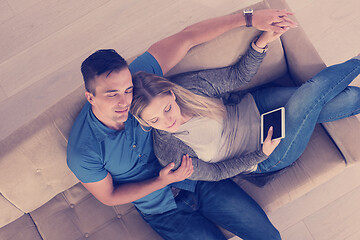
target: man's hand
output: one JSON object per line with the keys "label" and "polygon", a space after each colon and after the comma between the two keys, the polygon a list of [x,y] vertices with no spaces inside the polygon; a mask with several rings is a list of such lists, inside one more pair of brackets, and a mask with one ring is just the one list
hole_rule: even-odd
{"label": "man's hand", "polygon": [[293,15],[293,13],[286,10],[266,9],[262,10],[256,10],[253,14],[252,25],[259,30],[264,31],[271,31],[277,33],[281,33],[285,31],[286,31],[286,27],[290,28],[294,28],[297,27],[297,23],[292,20],[287,16],[292,15]]}
{"label": "man's hand", "polygon": [[184,155],[182,161],[181,165],[178,169],[174,171],[172,170],[175,164],[173,163],[168,164],[168,165],[161,170],[159,174],[159,179],[164,182],[166,183],[166,185],[184,180],[192,175],[193,171],[192,159],[187,155]]}
{"label": "man's hand", "polygon": [[281,139],[276,140],[272,140],[273,131],[273,127],[270,127],[268,133],[268,134],[263,144],[262,151],[268,156],[272,153],[279,144],[281,140]]}

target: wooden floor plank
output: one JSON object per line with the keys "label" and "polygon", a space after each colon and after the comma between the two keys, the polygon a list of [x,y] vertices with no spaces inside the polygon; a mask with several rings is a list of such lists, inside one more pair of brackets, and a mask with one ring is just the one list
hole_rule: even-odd
{"label": "wooden floor plank", "polygon": [[[127,28],[125,33],[118,31],[118,35],[98,47],[103,48],[112,47],[119,51],[120,54],[126,58],[128,58],[138,54],[146,50],[151,44],[180,31],[187,26],[208,18],[215,17],[215,12],[211,9],[193,5],[192,1],[184,0],[186,1],[174,1],[161,9],[152,12],[151,21],[144,21],[140,18],[138,23],[131,28]],[[174,18],[170,17],[176,14],[182,15],[181,19]],[[221,11],[220,15],[227,14]],[[146,10],[142,9],[141,12]]]}
{"label": "wooden floor plank", "polygon": [[291,10],[295,13],[296,13],[300,10],[308,6],[314,2],[316,0],[301,0],[303,1],[295,0],[287,0],[287,2]]}
{"label": "wooden floor plank", "polygon": [[274,212],[270,213],[269,217],[273,223],[280,231],[284,231],[291,226],[301,221],[308,216],[321,209],[336,200],[340,198],[344,195],[350,192],[354,189],[360,186],[360,166],[359,164],[353,167],[345,169],[342,173],[308,193],[302,197],[288,204],[283,206]]}
{"label": "wooden floor plank", "polygon": [[14,17],[5,23],[0,25],[0,35],[2,36],[0,48],[1,55],[0,56],[0,63],[4,62],[22,51],[54,33],[100,6],[109,1],[110,0],[79,0],[75,1],[69,0],[60,1],[54,0],[45,0],[29,8],[20,14]]}
{"label": "wooden floor plank", "polygon": [[347,60],[355,56],[360,52],[360,48],[359,44],[360,40],[360,13],[359,16],[353,20],[346,24],[340,27],[335,31],[327,35],[323,39],[315,41],[314,45],[317,50],[322,57],[324,61],[327,65],[331,65],[339,63]]}
{"label": "wooden floor plank", "polygon": [[314,239],[304,223],[302,221],[290,227],[282,232],[281,233],[282,239],[285,240],[314,240]]}
{"label": "wooden floor plank", "polygon": [[192,0],[192,2],[195,2],[203,5],[207,7],[211,8],[215,10],[228,11],[232,12],[238,9],[244,8],[248,6],[252,5],[258,2],[260,2],[263,0],[244,0],[240,1],[236,0],[221,0],[223,1],[215,0],[205,0],[207,1],[201,0]]}
{"label": "wooden floor plank", "polygon": [[[55,71],[77,57],[95,48],[103,42],[113,38],[119,31],[126,32],[127,29],[132,27],[131,23],[124,24],[131,17],[128,13],[129,9],[134,12],[143,6],[144,9],[153,7],[158,9],[163,4],[160,0],[155,0],[149,3],[138,0],[134,0],[125,4],[121,4],[116,1],[105,4],[96,11],[90,13],[45,39],[27,49],[10,59],[0,65],[0,75],[2,76],[0,84],[8,96],[12,96],[47,75]],[[146,14],[143,19],[150,17],[150,13]]]}
{"label": "wooden floor plank", "polygon": [[0,87],[0,102],[1,102],[7,98],[7,96],[4,90]]}
{"label": "wooden floor plank", "polygon": [[305,218],[304,221],[307,227],[311,233],[315,240],[343,240],[351,236],[359,231],[360,221],[360,186],[358,188],[343,196],[339,199],[335,201],[311,215]]}
{"label": "wooden floor plank", "polygon": [[360,238],[360,228],[359,231],[358,231],[345,239],[343,240],[359,240]]}
{"label": "wooden floor plank", "polygon": [[[6,0],[0,0],[0,24],[4,22],[14,16],[14,14],[11,8]],[[1,37],[4,37],[2,36],[4,35],[0,34]]]}
{"label": "wooden floor plank", "polygon": [[37,3],[38,3],[45,0],[7,0],[9,4],[13,10],[16,15],[20,14],[22,12],[31,7]]}
{"label": "wooden floor plank", "polygon": [[[312,42],[320,41],[325,38],[330,34],[337,31],[341,27],[351,22],[359,17],[360,1],[354,0],[346,0],[342,1],[334,0],[317,0],[297,12],[297,17],[301,25],[305,28],[308,35]],[[337,42],[333,44],[339,44]]]}

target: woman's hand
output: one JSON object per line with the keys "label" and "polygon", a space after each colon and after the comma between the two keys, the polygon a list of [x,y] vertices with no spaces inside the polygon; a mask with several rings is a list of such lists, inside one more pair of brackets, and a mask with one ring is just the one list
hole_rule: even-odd
{"label": "woman's hand", "polygon": [[280,37],[280,36],[286,32],[291,28],[287,27],[284,27],[284,31],[279,33],[271,31],[267,31],[262,33],[259,37],[255,43],[259,48],[265,48],[266,45]]}
{"label": "woman's hand", "polygon": [[263,144],[262,151],[268,156],[272,153],[279,144],[281,140],[281,139],[276,140],[272,140],[273,131],[273,127],[270,127],[268,133],[268,134]]}
{"label": "woman's hand", "polygon": [[192,175],[193,171],[192,159],[187,155],[184,155],[180,167],[174,171],[172,170],[175,165],[174,162],[173,162],[169,164],[160,171],[159,175],[159,179],[165,183],[166,185],[184,180]]}

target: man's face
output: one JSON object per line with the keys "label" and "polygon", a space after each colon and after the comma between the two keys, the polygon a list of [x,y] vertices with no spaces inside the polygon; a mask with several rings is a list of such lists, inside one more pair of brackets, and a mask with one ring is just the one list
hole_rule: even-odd
{"label": "man's face", "polygon": [[119,130],[124,127],[124,122],[128,119],[128,114],[132,100],[133,94],[133,87],[131,74],[128,68],[125,68],[121,70],[112,72],[108,77],[106,73],[101,75],[95,78],[91,84],[94,86],[95,92],[95,97],[92,93],[86,92],[86,96],[88,100],[92,105],[93,112],[98,119],[104,124],[108,127],[114,129]]}

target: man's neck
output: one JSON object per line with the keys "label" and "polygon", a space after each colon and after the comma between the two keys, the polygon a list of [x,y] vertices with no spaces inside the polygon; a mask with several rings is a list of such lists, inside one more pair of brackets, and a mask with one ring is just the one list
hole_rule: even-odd
{"label": "man's neck", "polygon": [[98,114],[94,109],[92,106],[92,111],[95,117],[103,124],[107,127],[114,130],[119,131],[125,129],[125,122],[118,122],[111,120],[105,121],[107,120],[102,119],[101,114]]}

